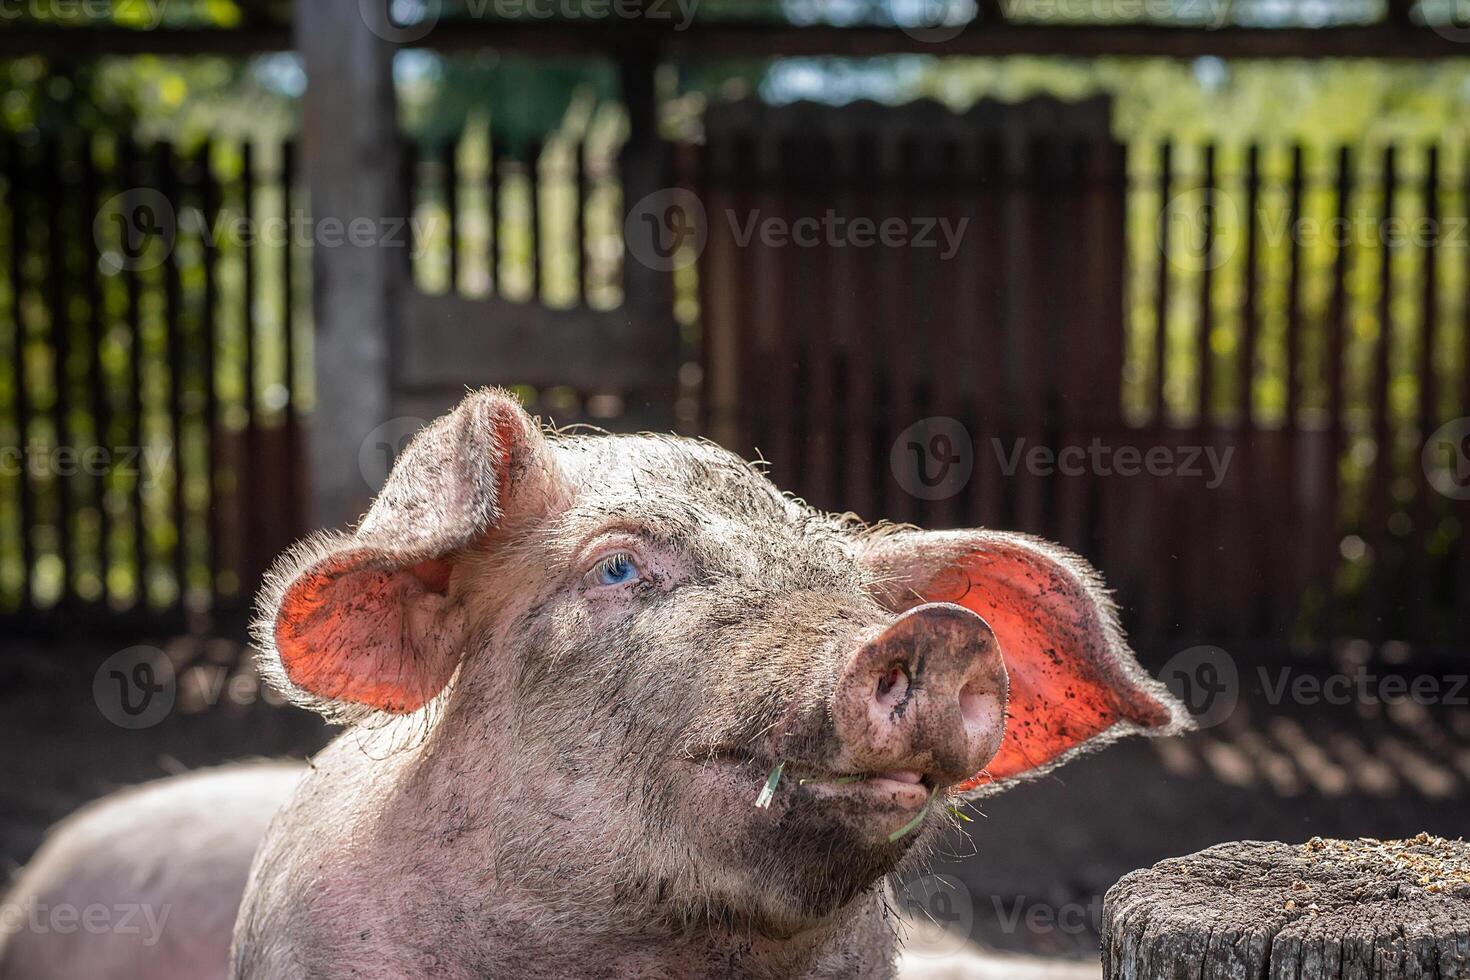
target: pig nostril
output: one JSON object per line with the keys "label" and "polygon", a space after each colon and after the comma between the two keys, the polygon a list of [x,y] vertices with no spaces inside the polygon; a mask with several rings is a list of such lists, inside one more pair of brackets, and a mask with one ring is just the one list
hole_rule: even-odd
{"label": "pig nostril", "polygon": [[876,701],[885,708],[892,708],[903,702],[909,687],[909,681],[906,669],[902,664],[894,664],[877,680]]}
{"label": "pig nostril", "polygon": [[1000,721],[998,714],[999,703],[995,694],[976,681],[971,681],[962,687],[958,696],[959,708],[966,730],[972,737],[983,732]]}

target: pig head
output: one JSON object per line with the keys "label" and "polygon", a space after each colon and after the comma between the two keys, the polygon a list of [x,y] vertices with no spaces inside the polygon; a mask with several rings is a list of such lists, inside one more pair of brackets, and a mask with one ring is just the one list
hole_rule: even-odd
{"label": "pig head", "polygon": [[[1079,558],[1035,538],[989,531],[928,532],[821,513],[779,492],[756,468],[710,443],[667,436],[565,435],[545,431],[506,393],[482,389],[421,433],[402,454],[381,494],[356,531],[311,539],[281,559],[263,596],[259,636],[264,669],[283,693],[359,732],[394,731],[394,779],[372,781],[378,815],[352,832],[359,850],[388,819],[413,831],[417,862],[469,860],[477,870],[458,902],[483,911],[483,895],[554,896],[558,915],[612,934],[698,935],[721,930],[777,941],[822,928],[937,838],[953,819],[944,804],[990,792],[1127,733],[1176,731],[1184,713],[1134,662],[1097,575]],[[479,929],[472,911],[459,928]]]}

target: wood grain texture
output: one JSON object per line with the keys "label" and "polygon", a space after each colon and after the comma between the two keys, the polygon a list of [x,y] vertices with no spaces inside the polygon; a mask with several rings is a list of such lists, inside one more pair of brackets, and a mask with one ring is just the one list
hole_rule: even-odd
{"label": "wood grain texture", "polygon": [[1470,844],[1422,835],[1408,841],[1340,841],[1315,838],[1301,845],[1252,841],[1221,844],[1187,857],[1170,859],[1124,877],[1106,896],[1102,923],[1104,976],[1109,980],[1158,980],[1187,977],[1202,980],[1395,980],[1399,978],[1470,979]]}

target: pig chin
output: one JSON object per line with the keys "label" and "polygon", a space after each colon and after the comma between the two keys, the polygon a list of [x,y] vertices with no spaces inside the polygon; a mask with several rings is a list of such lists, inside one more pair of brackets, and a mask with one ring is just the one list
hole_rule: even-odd
{"label": "pig chin", "polygon": [[[773,938],[786,938],[824,923],[870,890],[898,866],[920,834],[912,833],[890,842],[892,832],[910,822],[917,811],[904,801],[894,802],[866,792],[837,792],[793,779],[782,781],[767,809],[753,805],[769,771],[750,763],[709,762],[698,766],[687,825],[698,840],[698,850],[721,872],[708,880],[725,880],[735,892],[721,905],[742,911],[733,925]],[[717,908],[715,913],[724,920],[731,916]]]}

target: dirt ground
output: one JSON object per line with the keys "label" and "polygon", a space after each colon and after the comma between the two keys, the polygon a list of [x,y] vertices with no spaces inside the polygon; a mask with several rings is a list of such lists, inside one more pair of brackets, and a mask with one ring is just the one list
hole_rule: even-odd
{"label": "dirt ground", "polygon": [[[1422,830],[1455,838],[1470,819],[1470,691],[1455,691],[1460,674],[1438,661],[1436,696],[1384,704],[1361,696],[1311,704],[1273,694],[1284,664],[1294,677],[1324,677],[1283,657],[1264,657],[1258,665],[1241,665],[1241,704],[1223,723],[1174,741],[1127,741],[967,810],[973,819],[926,876],[900,889],[900,905],[916,916],[936,920],[915,939],[949,951],[969,940],[987,950],[1057,959],[1055,963],[1002,959],[986,967],[995,977],[1095,977],[1101,895],[1127,871],[1225,840],[1330,837],[1408,837]],[[227,760],[263,756],[306,756],[331,734],[313,715],[266,701],[238,643],[177,640],[160,644],[175,671],[174,704],[159,723],[133,731],[119,726],[98,668],[118,647],[9,640],[0,645],[0,869],[17,868],[37,847],[46,827],[82,803],[128,784]],[[1338,663],[1341,669],[1413,675],[1414,664],[1397,662]]]}

